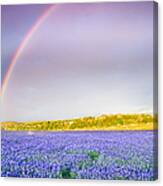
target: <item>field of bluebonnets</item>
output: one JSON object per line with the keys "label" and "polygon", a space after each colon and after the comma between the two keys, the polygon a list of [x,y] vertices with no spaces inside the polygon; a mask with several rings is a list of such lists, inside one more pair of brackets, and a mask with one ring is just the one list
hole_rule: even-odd
{"label": "field of bluebonnets", "polygon": [[157,149],[153,142],[157,131],[82,131],[48,132],[33,132],[23,131],[19,132],[13,131],[2,131],[2,136],[1,175],[4,177],[19,177],[42,178],[88,179],[111,179],[115,180],[119,179],[126,180],[153,180],[157,178],[157,168],[155,166],[154,158],[157,153]]}

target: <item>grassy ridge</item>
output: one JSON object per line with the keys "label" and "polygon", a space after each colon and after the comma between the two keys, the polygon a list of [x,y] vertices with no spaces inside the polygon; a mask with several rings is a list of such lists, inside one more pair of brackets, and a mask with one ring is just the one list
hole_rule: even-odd
{"label": "grassy ridge", "polygon": [[14,130],[18,131],[20,130],[41,131],[52,131],[73,130],[152,130],[157,129],[157,117],[153,117],[152,115],[148,114],[116,114],[114,115],[103,115],[96,117],[87,117],[74,119],[64,120],[39,121],[25,122],[1,122],[1,129],[4,130],[10,130],[14,131]]}

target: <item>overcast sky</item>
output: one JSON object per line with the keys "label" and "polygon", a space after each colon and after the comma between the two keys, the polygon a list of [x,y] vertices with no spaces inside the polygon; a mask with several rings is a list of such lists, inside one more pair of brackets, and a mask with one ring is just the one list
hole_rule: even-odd
{"label": "overcast sky", "polygon": [[[55,9],[36,31],[21,54],[11,75],[2,103],[2,120],[26,121],[29,120],[46,120],[72,118],[85,116],[115,113],[129,113],[152,112],[153,108],[153,84],[152,80],[153,70],[153,25],[152,21],[153,17],[153,2],[131,2],[129,3],[105,3],[83,4],[64,4],[56,5]],[[13,6],[2,6],[2,80],[5,75],[14,53],[24,36],[42,13],[47,9],[48,5],[15,5]]]}

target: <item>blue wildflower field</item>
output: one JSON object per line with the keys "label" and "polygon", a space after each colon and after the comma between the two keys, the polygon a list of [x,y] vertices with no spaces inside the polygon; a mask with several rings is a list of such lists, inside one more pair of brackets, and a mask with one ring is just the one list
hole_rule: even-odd
{"label": "blue wildflower field", "polygon": [[155,131],[78,131],[70,132],[72,131],[60,132],[29,132],[23,131],[16,132],[6,131],[2,131],[1,135],[2,139],[1,172],[1,176],[6,177],[44,178],[54,178],[77,179],[98,179],[121,180],[155,180],[157,177],[157,168],[155,167],[154,158],[157,153],[156,148],[153,144],[154,142]]}

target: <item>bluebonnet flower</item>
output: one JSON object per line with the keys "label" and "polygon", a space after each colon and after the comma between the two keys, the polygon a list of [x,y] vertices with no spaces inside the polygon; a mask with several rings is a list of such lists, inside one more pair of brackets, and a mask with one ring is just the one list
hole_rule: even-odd
{"label": "bluebonnet flower", "polygon": [[1,157],[2,161],[1,164],[2,168],[1,175],[4,177],[18,177],[41,178],[51,178],[82,179],[111,179],[138,180],[153,180],[156,176],[154,172],[155,170],[155,166],[153,160],[157,150],[153,148],[153,144],[154,136],[156,131],[85,131],[81,132],[77,131],[73,132],[32,132],[32,134],[27,132],[12,132],[2,131],[2,153]]}

